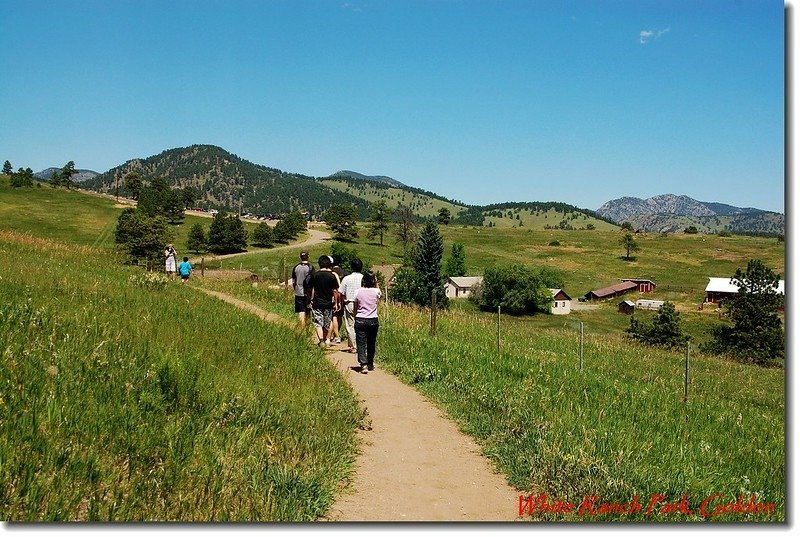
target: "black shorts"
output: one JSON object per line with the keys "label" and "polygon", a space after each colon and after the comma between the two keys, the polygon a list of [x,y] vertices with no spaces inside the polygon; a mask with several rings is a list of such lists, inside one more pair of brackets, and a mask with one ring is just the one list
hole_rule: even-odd
{"label": "black shorts", "polygon": [[295,313],[300,313],[305,312],[307,308],[306,305],[306,297],[304,296],[295,296]]}
{"label": "black shorts", "polygon": [[188,280],[190,276],[188,275],[181,275],[181,279]]}

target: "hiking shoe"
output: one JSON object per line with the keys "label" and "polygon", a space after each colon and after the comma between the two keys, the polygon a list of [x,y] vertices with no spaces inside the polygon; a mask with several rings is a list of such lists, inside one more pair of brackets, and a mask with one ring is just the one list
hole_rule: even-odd
{"label": "hiking shoe", "polygon": [[369,373],[368,372],[368,367],[366,366],[361,366],[360,371],[360,373],[365,374]]}
{"label": "hiking shoe", "polygon": [[341,338],[337,337],[338,338],[334,338],[332,341],[333,344],[340,344],[342,342]]}
{"label": "hiking shoe", "polygon": [[369,365],[368,367],[367,365],[367,369],[370,371],[373,371],[374,370],[374,366],[373,365]]}

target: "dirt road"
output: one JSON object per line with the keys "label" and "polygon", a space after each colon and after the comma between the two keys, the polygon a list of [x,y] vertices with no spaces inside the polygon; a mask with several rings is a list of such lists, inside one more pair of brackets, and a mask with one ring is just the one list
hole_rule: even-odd
{"label": "dirt road", "polygon": [[[379,367],[365,375],[349,369],[356,364],[356,355],[337,350],[328,352],[328,359],[348,381],[367,411],[371,429],[359,431],[360,451],[351,487],[340,494],[324,520],[333,521],[512,521],[517,517],[519,493],[509,486],[503,476],[494,472],[488,460],[480,455],[479,447],[418,392]],[[223,293],[200,289],[209,294],[259,316],[266,321],[292,324],[278,316]]]}

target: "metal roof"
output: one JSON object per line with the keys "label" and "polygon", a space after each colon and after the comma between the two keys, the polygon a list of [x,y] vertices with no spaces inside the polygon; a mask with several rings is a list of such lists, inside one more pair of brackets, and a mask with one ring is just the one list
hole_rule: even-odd
{"label": "metal roof", "polygon": [[[733,282],[731,278],[709,277],[709,282],[705,290],[707,292],[725,293],[734,294],[738,293],[739,287]],[[777,293],[783,295],[785,285],[784,280],[780,280],[776,289]]]}

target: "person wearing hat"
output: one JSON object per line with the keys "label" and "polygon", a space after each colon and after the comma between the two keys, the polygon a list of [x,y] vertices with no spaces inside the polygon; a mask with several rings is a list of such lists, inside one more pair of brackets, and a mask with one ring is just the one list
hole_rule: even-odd
{"label": "person wearing hat", "polygon": [[176,274],[176,257],[177,255],[172,244],[168,244],[166,248],[164,253],[165,257],[165,269],[167,274],[169,275],[170,279],[174,279]]}

